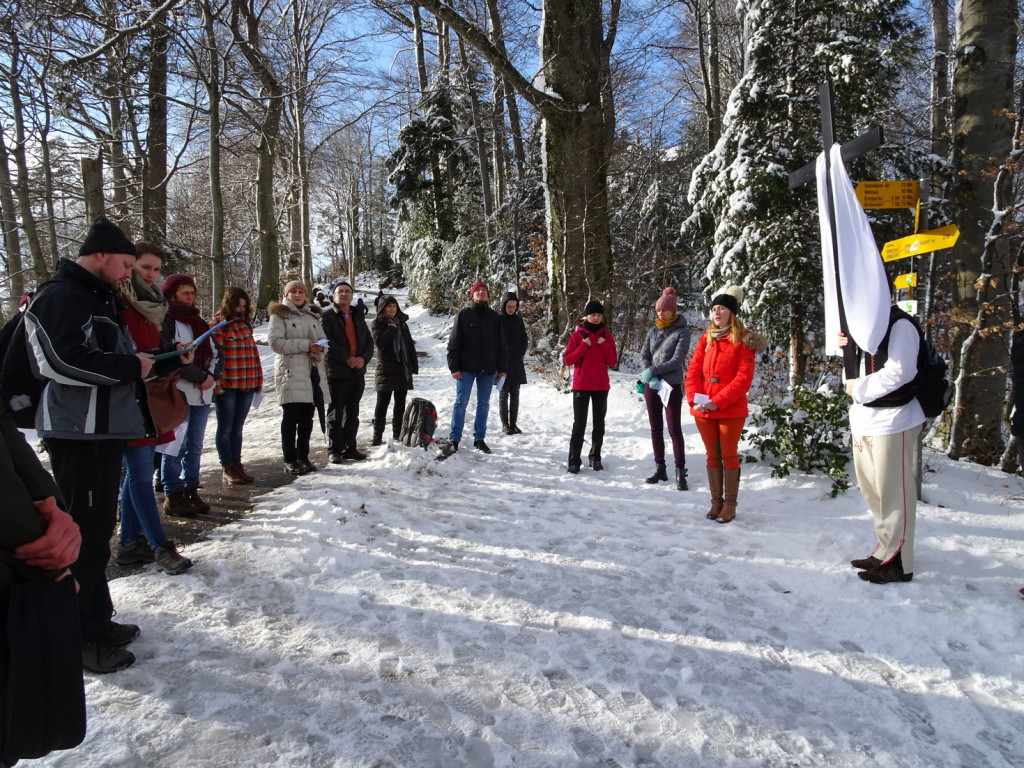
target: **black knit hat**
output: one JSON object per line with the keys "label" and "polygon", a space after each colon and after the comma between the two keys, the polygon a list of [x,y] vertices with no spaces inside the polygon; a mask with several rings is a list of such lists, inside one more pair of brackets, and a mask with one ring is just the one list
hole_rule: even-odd
{"label": "black knit hat", "polygon": [[79,256],[86,256],[98,253],[130,254],[137,257],[138,253],[135,246],[119,227],[104,216],[96,216],[85,240],[80,247]]}
{"label": "black knit hat", "polygon": [[730,285],[717,295],[713,297],[710,303],[711,307],[718,306],[722,306],[730,310],[733,315],[739,315],[739,306],[743,299],[743,289],[737,286]]}
{"label": "black knit hat", "polygon": [[596,300],[590,300],[585,306],[583,314],[585,316],[592,314],[604,314],[604,309],[602,303]]}

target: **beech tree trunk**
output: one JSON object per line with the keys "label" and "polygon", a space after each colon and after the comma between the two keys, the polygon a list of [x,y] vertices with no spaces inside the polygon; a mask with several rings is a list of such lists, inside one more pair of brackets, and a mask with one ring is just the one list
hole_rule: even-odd
{"label": "beech tree trunk", "polygon": [[544,7],[541,41],[541,88],[516,69],[480,27],[454,11],[451,6],[438,0],[420,0],[419,4],[444,21],[469,44],[475,47],[518,92],[538,109],[543,119],[544,184],[547,202],[548,234],[547,246],[550,295],[547,332],[561,340],[568,335],[589,298],[601,299],[610,318],[615,298],[610,294],[612,259],[608,195],[608,167],[615,122],[610,75],[610,53],[615,41],[620,2],[613,0],[607,5],[607,18],[601,0],[546,0]]}
{"label": "beech tree trunk", "polygon": [[953,161],[955,182],[950,201],[961,236],[952,254],[961,277],[960,313],[973,316],[973,322],[962,328],[957,390],[949,452],[953,458],[966,457],[989,466],[996,463],[1002,454],[1001,412],[1006,384],[1007,343],[1005,325],[1011,316],[1009,286],[1012,259],[1002,222],[1011,203],[1009,158],[1013,133],[1013,78],[1017,44],[1017,5],[1015,0],[959,0],[956,7],[957,41],[953,112]]}

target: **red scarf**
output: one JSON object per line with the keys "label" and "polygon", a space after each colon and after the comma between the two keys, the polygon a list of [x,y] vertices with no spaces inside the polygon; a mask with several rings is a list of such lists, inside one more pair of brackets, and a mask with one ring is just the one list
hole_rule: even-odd
{"label": "red scarf", "polygon": [[[172,299],[168,301],[168,312],[175,321],[181,322],[190,327],[194,340],[210,329],[206,321],[201,318],[198,308],[194,306],[189,306]],[[195,351],[194,364],[203,371],[208,371],[213,355],[211,342],[208,337]]]}

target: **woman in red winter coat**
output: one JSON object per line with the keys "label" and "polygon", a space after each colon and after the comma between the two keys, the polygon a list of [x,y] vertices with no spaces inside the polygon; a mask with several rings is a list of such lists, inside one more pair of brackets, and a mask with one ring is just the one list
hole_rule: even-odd
{"label": "woman in red winter coat", "polygon": [[595,300],[588,302],[584,310],[584,319],[570,336],[563,357],[564,364],[573,368],[572,384],[574,420],[569,450],[568,473],[577,474],[581,467],[581,453],[588,411],[592,403],[593,413],[593,425],[588,463],[596,472],[603,469],[601,454],[604,434],[604,423],[610,386],[608,369],[617,365],[617,353],[614,339],[603,323],[603,305]]}
{"label": "woman in red winter coat", "polygon": [[707,518],[726,524],[735,518],[740,474],[738,445],[748,411],[747,395],[753,380],[756,354],[766,347],[764,337],[748,332],[737,314],[744,293],[739,287],[731,286],[712,299],[711,322],[705,334],[699,339],[688,368],[685,384],[687,400],[706,448],[708,476],[712,502]]}

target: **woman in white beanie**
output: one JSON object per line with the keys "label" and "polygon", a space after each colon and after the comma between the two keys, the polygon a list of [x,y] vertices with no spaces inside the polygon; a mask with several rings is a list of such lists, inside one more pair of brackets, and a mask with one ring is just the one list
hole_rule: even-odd
{"label": "woman in white beanie", "polygon": [[742,288],[730,286],[712,299],[711,320],[706,332],[699,339],[686,375],[686,396],[707,451],[707,469],[712,502],[707,518],[723,523],[731,522],[736,516],[740,467],[738,444],[748,412],[747,395],[753,380],[756,354],[766,347],[764,338],[747,330],[738,315],[743,296]]}

